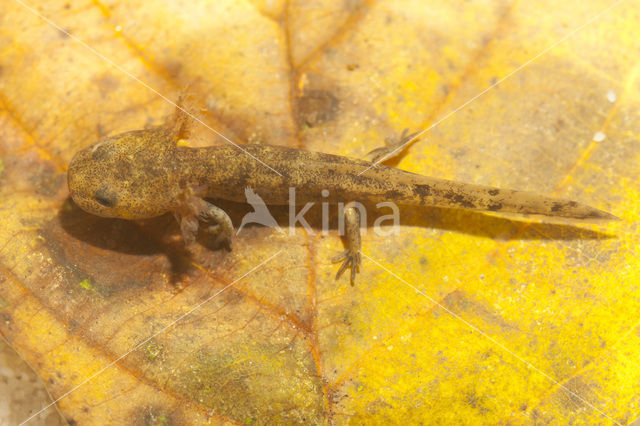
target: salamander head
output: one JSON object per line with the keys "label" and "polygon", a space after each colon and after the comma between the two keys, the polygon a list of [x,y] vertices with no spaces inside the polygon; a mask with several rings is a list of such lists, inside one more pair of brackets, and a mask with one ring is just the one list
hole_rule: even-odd
{"label": "salamander head", "polygon": [[176,196],[177,162],[175,158],[175,146],[172,135],[166,130],[158,128],[149,130],[132,131],[104,139],[98,143],[80,151],[73,157],[68,170],[68,185],[71,196],[75,203],[84,210],[98,216],[129,219],[140,219],[158,216],[172,209]]}

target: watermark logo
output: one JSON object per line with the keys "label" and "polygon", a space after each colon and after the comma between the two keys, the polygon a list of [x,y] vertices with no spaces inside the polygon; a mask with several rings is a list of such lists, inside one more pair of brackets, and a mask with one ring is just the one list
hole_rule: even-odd
{"label": "watermark logo", "polygon": [[[331,205],[327,200],[329,196],[329,191],[325,189],[321,193],[323,200],[321,204],[321,231],[322,235],[328,235],[330,228],[331,207],[337,208],[338,228],[339,235],[345,235],[345,212],[349,209],[353,209],[360,215],[361,234],[367,234],[367,210],[365,205],[357,201],[348,203],[340,202]],[[285,233],[269,210],[267,205],[262,198],[251,188],[245,188],[245,196],[248,204],[253,208],[253,212],[249,212],[244,216],[236,233],[237,235],[247,224],[257,224],[276,229],[278,232]],[[372,227],[375,234],[381,237],[399,233],[400,215],[399,208],[394,202],[384,201],[376,204],[377,213],[390,212],[386,214],[382,214],[377,217]],[[296,187],[289,187],[289,216],[288,227],[290,236],[294,234],[296,227],[303,227],[308,234],[315,235],[317,231],[308,223],[305,216],[316,202],[308,202],[299,210],[296,201]]]}
{"label": "watermark logo", "polygon": [[246,214],[242,219],[241,224],[237,230],[236,235],[240,233],[244,226],[250,223],[259,224],[268,227],[274,228],[279,232],[284,233],[273,216],[269,211],[265,202],[252,188],[245,188],[245,196],[247,200],[247,203],[253,207],[254,211]]}

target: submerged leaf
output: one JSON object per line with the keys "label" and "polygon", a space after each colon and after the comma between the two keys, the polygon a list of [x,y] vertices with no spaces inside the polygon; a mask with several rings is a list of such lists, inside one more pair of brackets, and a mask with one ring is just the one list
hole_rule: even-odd
{"label": "submerged leaf", "polygon": [[[640,304],[637,218],[639,210],[638,13],[632,2],[622,2],[603,13],[611,2],[506,2],[230,1],[43,2],[35,10],[60,27],[53,26],[16,1],[0,4],[0,290],[0,333],[36,369],[69,424],[340,423],[601,423],[609,419],[625,424],[640,416],[640,401],[637,396]],[[263,227],[244,227],[229,254],[200,245],[191,252],[184,251],[172,216],[134,222],[93,217],[70,202],[64,173],[74,153],[107,135],[162,124],[182,92],[190,100],[186,107],[208,126],[236,142],[284,145],[361,158],[408,130],[430,129],[391,164],[416,173],[481,184],[526,190],[578,200],[623,218],[606,229],[510,220],[471,212],[442,209],[402,209],[400,232],[381,236],[369,229],[363,237],[363,266],[354,288],[346,276],[334,282],[336,267],[329,260],[343,249],[337,231],[311,233],[299,228],[283,234]],[[201,124],[193,125],[190,145],[228,144]],[[237,228],[248,206],[222,203]],[[286,230],[286,208],[273,213]],[[319,218],[320,199],[308,217]]]}

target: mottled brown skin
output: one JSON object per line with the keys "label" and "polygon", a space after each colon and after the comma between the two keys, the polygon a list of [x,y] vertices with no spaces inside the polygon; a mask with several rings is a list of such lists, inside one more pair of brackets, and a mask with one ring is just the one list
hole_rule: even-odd
{"label": "mottled brown skin", "polygon": [[[230,248],[233,231],[231,221],[224,211],[207,202],[203,198],[217,198],[240,202],[245,202],[245,188],[254,188],[268,205],[286,205],[289,201],[289,187],[296,187],[296,204],[321,200],[332,202],[372,202],[391,201],[401,205],[433,206],[593,220],[610,220],[618,218],[608,213],[576,202],[531,193],[464,183],[423,176],[384,166],[375,166],[361,175],[357,175],[371,166],[371,162],[327,154],[276,146],[244,145],[244,150],[279,172],[280,176],[261,163],[234,146],[192,148],[178,145],[178,132],[165,127],[152,129],[133,131],[106,138],[96,144],[78,152],[71,161],[68,172],[68,184],[72,199],[85,211],[104,217],[142,219],[173,212],[178,221],[186,244],[194,243],[200,220],[214,222],[208,229],[216,236],[216,242]],[[359,215],[348,209],[345,213],[347,248],[336,260],[343,260],[337,276],[350,267],[352,283],[360,263],[360,244]],[[329,196],[320,198],[323,189],[329,190]]]}

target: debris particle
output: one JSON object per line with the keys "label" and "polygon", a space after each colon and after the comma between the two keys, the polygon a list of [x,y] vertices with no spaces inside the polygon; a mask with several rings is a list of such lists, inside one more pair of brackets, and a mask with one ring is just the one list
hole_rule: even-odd
{"label": "debris particle", "polygon": [[92,290],[93,288],[92,284],[91,283],[88,279],[85,279],[79,283],[80,287],[81,287],[88,290]]}
{"label": "debris particle", "polygon": [[614,103],[617,99],[617,97],[614,91],[613,90],[609,90],[606,96],[608,101],[612,103]]}
{"label": "debris particle", "polygon": [[595,133],[593,137],[593,141],[598,142],[599,142],[603,141],[606,137],[606,136],[603,132],[599,131]]}

